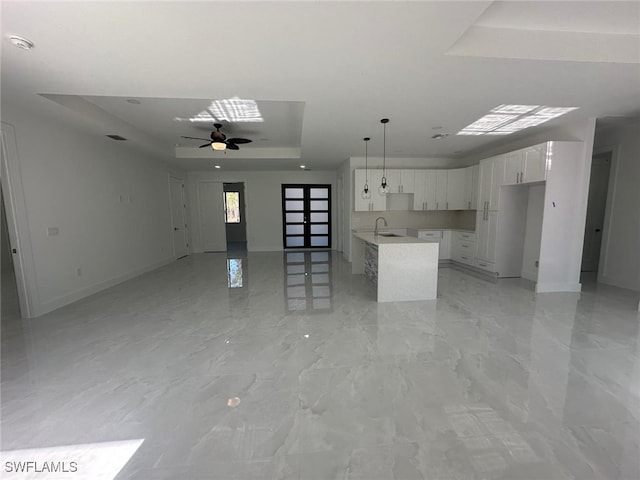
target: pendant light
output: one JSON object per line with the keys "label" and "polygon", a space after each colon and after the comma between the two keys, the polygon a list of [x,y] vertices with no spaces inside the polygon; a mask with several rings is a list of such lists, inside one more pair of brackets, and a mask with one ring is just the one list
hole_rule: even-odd
{"label": "pendant light", "polygon": [[370,137],[363,138],[365,145],[365,183],[361,195],[362,199],[371,199],[371,193],[368,184],[368,142],[370,139]]}
{"label": "pendant light", "polygon": [[386,124],[389,123],[389,119],[381,119],[381,123],[383,124],[383,174],[380,185],[378,188],[378,193],[381,195],[387,195],[390,191],[389,187],[387,183],[386,174]]}

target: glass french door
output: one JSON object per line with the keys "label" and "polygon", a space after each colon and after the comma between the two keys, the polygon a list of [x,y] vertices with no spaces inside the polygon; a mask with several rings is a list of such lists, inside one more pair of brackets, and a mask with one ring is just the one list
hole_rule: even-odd
{"label": "glass french door", "polygon": [[282,184],[283,237],[284,248],[331,248],[331,185]]}

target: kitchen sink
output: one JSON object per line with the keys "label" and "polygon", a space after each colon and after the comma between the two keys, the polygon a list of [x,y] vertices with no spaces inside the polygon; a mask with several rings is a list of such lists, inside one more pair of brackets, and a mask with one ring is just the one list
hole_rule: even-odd
{"label": "kitchen sink", "polygon": [[386,237],[402,237],[402,235],[394,234],[396,233],[386,232],[380,232],[376,235]]}

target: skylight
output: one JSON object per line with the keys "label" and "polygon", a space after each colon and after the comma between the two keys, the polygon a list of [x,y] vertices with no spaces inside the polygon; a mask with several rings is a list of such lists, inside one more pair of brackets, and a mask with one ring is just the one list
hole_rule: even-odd
{"label": "skylight", "polygon": [[513,105],[503,104],[494,108],[486,115],[460,130],[456,135],[507,135],[528,128],[539,125],[576,109],[579,107],[552,107],[536,105]]}
{"label": "skylight", "polygon": [[255,100],[235,98],[215,100],[204,110],[188,118],[177,117],[176,121],[188,121],[194,123],[198,123],[202,122],[209,123],[214,123],[222,121],[235,122],[263,122],[259,108]]}

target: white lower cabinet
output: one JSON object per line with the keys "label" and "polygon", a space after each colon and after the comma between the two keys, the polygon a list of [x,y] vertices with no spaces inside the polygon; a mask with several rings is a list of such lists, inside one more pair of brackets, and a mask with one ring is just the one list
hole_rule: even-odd
{"label": "white lower cabinet", "polygon": [[451,242],[451,231],[447,230],[414,230],[413,233],[415,235],[419,238],[439,242],[439,260],[450,260]]}
{"label": "white lower cabinet", "polygon": [[469,265],[474,265],[476,245],[476,234],[471,232],[452,231],[451,250],[451,259],[458,262]]}

